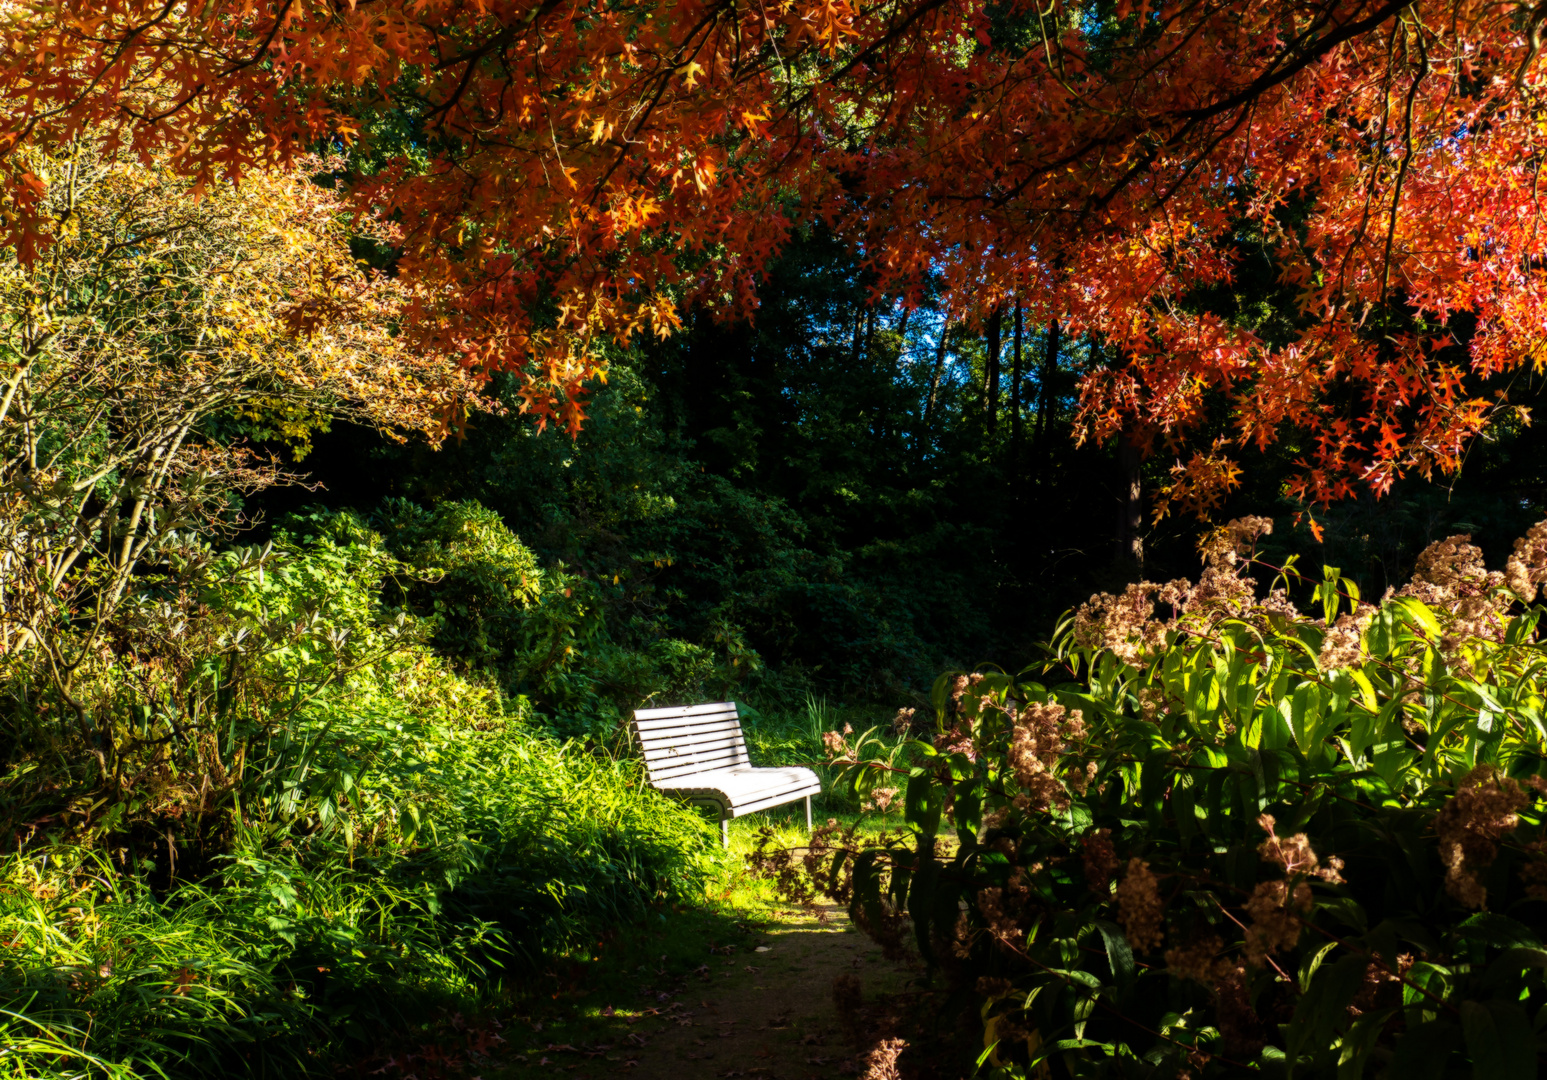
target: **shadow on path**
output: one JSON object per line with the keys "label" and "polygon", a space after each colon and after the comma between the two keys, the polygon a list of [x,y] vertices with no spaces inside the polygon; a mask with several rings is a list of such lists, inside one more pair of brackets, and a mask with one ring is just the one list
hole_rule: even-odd
{"label": "shadow on path", "polygon": [[704,1080],[711,1078],[757,1077],[766,1080],[794,1080],[852,1075],[862,1072],[850,1034],[856,1015],[840,1016],[832,989],[841,976],[857,979],[864,996],[902,992],[913,973],[884,959],[878,946],[854,928],[840,907],[816,908],[818,915],[788,913],[756,934],[752,951],[714,957],[685,987],[670,1009],[671,1019],[652,1038],[629,1073],[644,1080]]}

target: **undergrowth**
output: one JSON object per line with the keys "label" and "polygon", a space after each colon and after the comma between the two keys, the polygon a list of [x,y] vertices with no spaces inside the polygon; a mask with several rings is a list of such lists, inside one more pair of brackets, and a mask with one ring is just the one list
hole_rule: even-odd
{"label": "undergrowth", "polygon": [[66,685],[13,654],[0,685],[0,831],[10,852],[0,859],[0,1077],[310,1075],[329,1071],[430,1012],[484,1007],[519,993],[552,956],[659,909],[698,901],[724,858],[710,824],[647,787],[636,761],[546,736],[520,702],[454,670],[427,643],[435,625],[383,604],[384,584],[426,575],[391,558],[367,530],[300,540],[282,536],[272,549],[215,554],[194,544],[128,605],[119,648],[84,654]]}

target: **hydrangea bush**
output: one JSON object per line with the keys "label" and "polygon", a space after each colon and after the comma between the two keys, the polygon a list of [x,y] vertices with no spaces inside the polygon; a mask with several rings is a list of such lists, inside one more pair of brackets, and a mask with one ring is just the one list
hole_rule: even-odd
{"label": "hydrangea bush", "polygon": [[[982,1035],[982,1072],[1003,1077],[1442,1076],[1535,1077],[1547,1018],[1547,842],[1543,838],[1546,657],[1535,594],[1547,576],[1547,522],[1519,541],[1504,573],[1489,572],[1465,535],[1429,547],[1409,585],[1370,604],[1332,567],[1314,581],[1253,556],[1269,521],[1244,518],[1208,538],[1200,580],[1134,584],[1120,595],[1096,595],[1061,625],[1048,664],[1023,673],[948,673],[934,685],[934,728],[881,755],[873,735],[831,735],[828,746],[853,793],[879,806],[900,799],[909,828],[869,843],[830,825],[801,856],[764,849],[760,856],[794,894],[819,890],[848,904],[857,922],[891,950],[915,949]],[[919,718],[903,713],[898,727],[919,731]]]}

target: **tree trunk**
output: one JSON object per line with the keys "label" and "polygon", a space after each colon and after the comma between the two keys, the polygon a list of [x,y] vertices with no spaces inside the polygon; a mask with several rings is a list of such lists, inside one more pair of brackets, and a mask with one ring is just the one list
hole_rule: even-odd
{"label": "tree trunk", "polygon": [[1023,429],[1022,416],[1022,375],[1023,307],[1017,297],[1013,333],[1013,349],[1010,393],[1011,411],[1011,431],[1012,461],[1018,461]]}
{"label": "tree trunk", "polygon": [[1043,450],[1050,421],[1054,392],[1053,385],[1058,369],[1058,355],[1061,344],[1061,328],[1056,319],[1049,323],[1046,337],[1040,381],[1036,427],[1034,440],[1039,455]]}
{"label": "tree trunk", "polygon": [[927,452],[932,419],[934,414],[947,346],[948,318],[942,322],[931,378],[923,416],[920,438],[920,448],[921,456]]}
{"label": "tree trunk", "polygon": [[[878,395],[875,420],[873,430],[879,440],[884,442],[889,433],[890,411],[896,380],[896,363],[901,351],[894,353],[883,344],[879,376],[877,381]],[[872,307],[866,333],[866,356],[870,353],[875,328],[876,316]],[[905,330],[908,312],[905,308],[899,324],[899,331]]]}
{"label": "tree trunk", "polygon": [[1118,561],[1130,564],[1141,577],[1144,560],[1143,539],[1141,534],[1142,520],[1141,457],[1138,448],[1127,440],[1119,438],[1119,460],[1123,475],[1123,502],[1118,533]]}
{"label": "tree trunk", "polygon": [[999,402],[1000,367],[1000,350],[1002,331],[1003,306],[999,305],[992,311],[987,326],[987,352],[985,366],[983,405],[988,431],[996,431]]}

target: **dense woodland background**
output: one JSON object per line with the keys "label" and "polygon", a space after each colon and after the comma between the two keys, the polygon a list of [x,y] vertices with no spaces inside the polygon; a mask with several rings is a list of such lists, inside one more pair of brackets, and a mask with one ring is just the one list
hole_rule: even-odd
{"label": "dense woodland background", "polygon": [[[703,694],[798,702],[807,692],[858,703],[914,704],[940,669],[990,663],[1014,670],[1036,659],[1063,611],[1131,581],[1196,576],[1198,538],[1213,526],[1186,513],[1154,518],[1154,498],[1178,458],[1163,446],[1078,445],[1072,434],[1079,375],[1100,360],[1099,344],[1022,323],[1018,352],[1013,314],[996,327],[974,327],[873,292],[849,249],[823,232],[805,233],[770,269],[755,320],[724,322],[698,311],[678,336],[613,351],[607,381],[589,386],[587,425],[577,438],[538,428],[516,410],[512,384],[497,378],[489,390],[511,408],[504,416],[474,415],[463,436],[437,451],[345,424],[317,437],[295,464],[316,487],[273,488],[249,507],[268,528],[307,506],[389,517],[397,499],[425,509],[472,501],[494,512],[543,566],[562,570],[577,591],[563,618],[581,646],[565,657],[524,666],[492,639],[477,646],[512,694],[524,694],[564,733],[610,724],[610,709]],[[1248,513],[1272,516],[1277,527],[1261,553],[1272,564],[1298,553],[1306,567],[1334,564],[1374,597],[1406,581],[1422,548],[1452,533],[1469,532],[1495,565],[1547,506],[1547,447],[1538,426],[1502,422],[1474,445],[1459,476],[1403,479],[1382,499],[1368,494],[1327,508],[1296,504],[1281,489],[1304,448],[1291,441],[1244,456],[1238,488],[1211,515],[1215,522]],[[1270,267],[1243,239],[1239,292],[1197,298],[1259,328],[1283,318]],[[1535,405],[1547,379],[1527,371],[1513,378],[1511,400]],[[498,621],[429,587],[418,603]]]}

